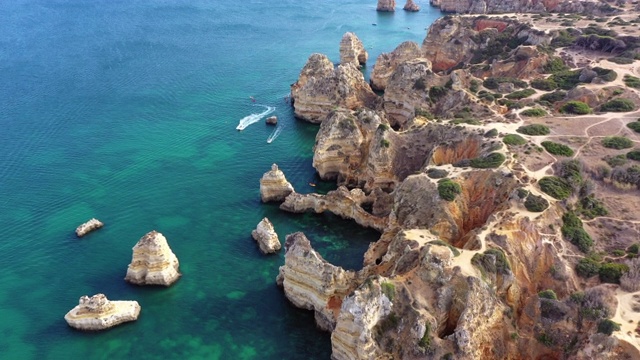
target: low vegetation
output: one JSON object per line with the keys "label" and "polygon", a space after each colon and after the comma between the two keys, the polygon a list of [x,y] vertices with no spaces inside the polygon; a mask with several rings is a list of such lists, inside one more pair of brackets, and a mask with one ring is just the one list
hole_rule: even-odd
{"label": "low vegetation", "polygon": [[556,199],[563,200],[569,197],[572,193],[572,187],[570,183],[564,179],[560,177],[554,176],[546,176],[541,179],[538,183],[542,191]]}
{"label": "low vegetation", "polygon": [[600,268],[598,274],[601,282],[620,284],[620,279],[622,275],[629,271],[629,267],[625,264],[615,263],[604,263]]}
{"label": "low vegetation", "polygon": [[556,102],[561,101],[565,99],[567,93],[564,91],[558,90],[560,91],[555,91],[551,93],[548,93],[543,95],[539,98],[539,102],[552,104]]}
{"label": "low vegetation", "polygon": [[474,168],[496,168],[500,166],[505,160],[505,156],[501,153],[496,153],[494,152],[484,157],[480,157],[471,159],[469,165]]}
{"label": "low vegetation", "polygon": [[591,237],[583,228],[582,222],[575,213],[571,212],[567,212],[562,216],[563,224],[561,231],[565,239],[569,241],[573,244],[577,246],[583,253],[588,253],[593,245],[593,241]]}
{"label": "low vegetation", "polygon": [[557,88],[557,84],[553,80],[549,79],[544,79],[540,78],[542,79],[535,79],[531,80],[530,84],[533,88],[545,91],[551,91]]}
{"label": "low vegetation", "polygon": [[602,145],[607,148],[616,149],[620,150],[621,149],[625,149],[633,147],[633,142],[629,139],[624,137],[616,136],[612,136],[608,137],[605,137],[602,141]]}
{"label": "low vegetation", "polygon": [[614,331],[619,331],[621,327],[621,325],[609,319],[606,319],[601,321],[598,325],[598,333],[600,333],[611,336]]}
{"label": "low vegetation", "polygon": [[529,194],[526,199],[524,204],[526,209],[529,211],[534,212],[541,212],[547,209],[549,205],[548,201],[544,198],[542,196],[532,195],[534,194]]}
{"label": "low vegetation", "polygon": [[543,141],[541,144],[545,149],[548,152],[554,155],[565,156],[569,157],[574,155],[574,151],[569,147],[565,145],[549,141]]}
{"label": "low vegetation", "polygon": [[600,107],[600,110],[606,112],[629,112],[635,110],[635,106],[633,102],[627,99],[617,98],[619,99],[613,99],[607,102]]}
{"label": "low vegetation", "polygon": [[498,77],[489,77],[483,81],[483,86],[489,89],[495,90],[498,89],[499,85],[503,83],[511,83],[517,88],[524,88],[528,87],[527,82],[516,78]]}
{"label": "low vegetation", "polygon": [[526,98],[536,93],[534,89],[523,89],[525,90],[521,90],[513,92],[509,94],[505,95],[505,98],[513,100],[518,100]]}
{"label": "low vegetation", "polygon": [[525,134],[526,135],[537,136],[546,135],[550,134],[550,130],[547,126],[540,124],[529,124],[531,125],[522,126],[515,130],[519,133]]}
{"label": "low vegetation", "polygon": [[538,296],[541,298],[549,299],[553,300],[557,300],[558,299],[556,294],[553,290],[549,289],[538,292]]}
{"label": "low vegetation", "polygon": [[449,201],[453,201],[457,195],[461,193],[461,186],[457,183],[449,179],[445,178],[438,181],[438,187],[437,185],[438,192],[440,196],[443,200]]}
{"label": "low vegetation", "polygon": [[626,86],[633,88],[640,89],[640,78],[633,76],[629,75],[625,75],[623,78],[623,80]]}
{"label": "low vegetation", "polygon": [[548,115],[546,114],[548,113],[544,110],[539,108],[532,108],[530,109],[523,110],[520,114],[523,116],[532,117],[540,117]]}
{"label": "low vegetation", "polygon": [[635,132],[638,133],[640,133],[640,119],[636,120],[638,121],[628,123],[627,126],[629,128]]}
{"label": "low vegetation", "polygon": [[472,258],[471,263],[477,267],[480,268],[483,273],[506,274],[510,272],[511,268],[508,262],[504,253],[501,249],[487,249],[483,254],[479,253],[475,254]]}
{"label": "low vegetation", "polygon": [[523,145],[527,142],[522,136],[515,134],[509,134],[504,136],[503,141],[505,144],[514,146]]}
{"label": "low vegetation", "polygon": [[579,101],[569,101],[560,107],[559,111],[562,113],[581,115],[587,114],[591,114],[591,109],[586,103]]}

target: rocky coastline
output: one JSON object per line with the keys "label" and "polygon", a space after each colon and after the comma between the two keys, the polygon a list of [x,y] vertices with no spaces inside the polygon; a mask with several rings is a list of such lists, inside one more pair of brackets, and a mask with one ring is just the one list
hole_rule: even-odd
{"label": "rocky coastline", "polygon": [[79,304],[67,313],[64,317],[69,326],[80,330],[89,331],[98,331],[107,329],[123,323],[137,320],[141,309],[140,305],[135,301],[111,301],[103,294],[97,294],[90,297],[86,296],[82,296],[79,300]]}

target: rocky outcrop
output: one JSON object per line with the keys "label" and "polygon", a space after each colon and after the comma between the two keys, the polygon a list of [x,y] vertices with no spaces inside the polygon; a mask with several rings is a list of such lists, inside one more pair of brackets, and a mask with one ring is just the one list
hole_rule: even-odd
{"label": "rocky outcrop", "polygon": [[310,243],[303,233],[298,232],[287,236],[285,244],[285,264],[280,269],[277,281],[284,289],[285,296],[297,307],[314,311],[317,324],[321,328],[328,330],[333,330],[344,296],[352,292],[357,283],[356,273],[342,269],[329,263],[318,253],[312,248]]}
{"label": "rocky outcrop", "polygon": [[276,125],[278,121],[278,120],[277,116],[273,116],[266,118],[265,123],[271,125]]}
{"label": "rocky outcrop", "polygon": [[450,13],[467,14],[512,13],[545,13],[549,12],[570,13],[585,13],[593,15],[607,14],[609,15],[621,12],[620,10],[610,7],[603,7],[600,2],[590,1],[572,1],[550,0],[537,1],[533,0],[519,1],[483,0],[430,0],[432,6],[438,7],[441,11]]}
{"label": "rocky outcrop", "polygon": [[95,331],[107,329],[125,322],[134,321],[138,318],[141,308],[137,301],[109,301],[104,294],[97,294],[91,297],[85,296],[80,297],[79,304],[68,312],[64,317],[68,324],[72,327],[80,330]]}
{"label": "rocky outcrop", "polygon": [[378,57],[371,73],[370,80],[371,87],[376,90],[385,90],[388,81],[397,67],[404,62],[421,57],[422,51],[417,43],[411,41],[407,41],[402,43],[390,53],[382,53]]}
{"label": "rocky outcrop", "polygon": [[82,224],[76,228],[75,232],[78,237],[82,237],[88,233],[92,231],[96,230],[104,226],[104,224],[100,221],[97,219],[93,218],[88,221]]}
{"label": "rocky outcrop", "polygon": [[358,67],[363,66],[366,62],[368,58],[368,54],[364,47],[362,42],[353,32],[348,32],[344,34],[340,43],[340,65],[352,64]]}
{"label": "rocky outcrop", "polygon": [[361,226],[372,228],[382,232],[387,226],[387,219],[384,217],[378,217],[369,213],[362,208],[362,204],[369,201],[361,189],[354,189],[350,191],[345,187],[341,185],[337,190],[331,191],[326,195],[314,194],[299,194],[294,192],[286,198],[280,209],[290,212],[299,213],[310,211],[317,213],[321,213],[327,211],[347,219],[352,219]]}
{"label": "rocky outcrop", "polygon": [[423,54],[432,64],[433,71],[438,71],[449,70],[455,67],[462,62],[467,62],[474,56],[475,52],[479,49],[480,45],[474,41],[474,37],[477,33],[471,25],[470,21],[460,17],[445,17],[437,20],[432,24],[422,45]]}
{"label": "rocky outcrop", "polygon": [[294,191],[293,187],[286,179],[284,173],[280,170],[276,164],[272,164],[271,170],[265,173],[260,180],[260,193],[262,202],[278,201],[282,201],[290,194]]}
{"label": "rocky outcrop", "polygon": [[403,10],[412,12],[416,12],[420,10],[420,7],[412,0],[407,0],[405,6],[404,4]]}
{"label": "rocky outcrop", "polygon": [[277,235],[272,224],[266,216],[258,225],[256,229],[252,231],[252,237],[258,242],[260,250],[263,254],[275,253],[276,251],[280,250],[281,246]]}
{"label": "rocky outcrop", "polygon": [[394,12],[396,4],[395,5],[395,0],[378,0],[377,7],[376,11],[385,12]]}
{"label": "rocky outcrop", "polygon": [[335,67],[325,55],[319,54],[312,54],[301,72],[298,81],[291,86],[291,96],[296,117],[314,123],[320,123],[325,119],[326,115],[337,107],[353,110],[364,107],[374,108],[378,106],[379,99],[366,82],[363,75],[355,65],[349,63]]}
{"label": "rocky outcrop", "polygon": [[154,230],[148,233],[141,238],[133,248],[132,260],[128,267],[125,280],[136,285],[156,285],[169,286],[179,279],[181,275],[179,272],[179,262],[177,258],[170,248],[165,237],[160,233]]}

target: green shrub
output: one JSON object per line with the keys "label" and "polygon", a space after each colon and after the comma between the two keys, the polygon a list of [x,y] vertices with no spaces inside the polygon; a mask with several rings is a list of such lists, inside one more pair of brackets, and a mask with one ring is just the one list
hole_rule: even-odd
{"label": "green shrub", "polygon": [[384,132],[385,131],[389,129],[389,125],[385,124],[379,124],[378,127],[378,129]]}
{"label": "green shrub", "polygon": [[445,96],[448,90],[447,88],[440,86],[434,86],[430,88],[429,93],[429,98],[433,100],[434,101],[436,101],[442,97]]}
{"label": "green shrub", "polygon": [[574,151],[569,147],[565,145],[549,141],[544,141],[540,144],[545,148],[545,150],[554,155],[567,156],[572,156],[574,155]]}
{"label": "green shrub", "polygon": [[381,139],[380,145],[382,146],[380,147],[388,148],[390,146],[390,142],[389,141],[385,139]]}
{"label": "green shrub", "polygon": [[633,142],[629,139],[624,137],[616,136],[612,136],[608,137],[605,137],[602,141],[602,145],[607,148],[618,149],[618,150],[623,149],[625,149],[633,147]]}
{"label": "green shrub", "polygon": [[580,82],[579,77],[580,79],[580,70],[568,70],[564,71],[556,72],[548,78],[553,81],[557,84],[558,88],[565,90],[570,90],[577,86]]}
{"label": "green shrub", "polygon": [[571,184],[564,179],[559,177],[553,176],[546,176],[541,179],[538,183],[542,191],[558,200],[563,200],[569,197],[572,193],[572,188]]}
{"label": "green shrub", "polygon": [[529,85],[524,81],[516,78],[498,77],[489,77],[483,81],[483,86],[489,89],[494,90],[498,88],[501,83],[511,83],[517,88],[525,88]]}
{"label": "green shrub", "polygon": [[626,253],[625,251],[620,249],[617,249],[612,251],[612,255],[617,257],[621,257],[625,255],[626,255]]}
{"label": "green shrub", "polygon": [[540,79],[535,79],[531,80],[530,84],[533,88],[545,91],[551,91],[557,88],[557,84],[552,80],[550,79],[538,78]]}
{"label": "green shrub", "polygon": [[557,300],[558,299],[556,294],[553,290],[549,289],[538,292],[538,296],[541,298],[549,299],[553,300]]}
{"label": "green shrub", "polygon": [[382,282],[381,285],[381,290],[387,297],[392,302],[395,296],[395,288],[394,284],[387,282]]}
{"label": "green shrub", "polygon": [[476,266],[488,273],[502,274],[506,274],[510,272],[511,268],[508,262],[504,253],[501,249],[488,249],[482,254],[477,252],[472,258],[471,263]]}
{"label": "green shrub", "polygon": [[500,166],[505,160],[505,156],[500,153],[492,153],[484,157],[480,157],[476,158],[470,160],[470,166],[474,168],[496,168]]}
{"label": "green shrub", "polygon": [[421,116],[426,118],[430,120],[433,120],[435,117],[430,111],[422,109],[423,108],[416,108],[415,111],[415,116]]}
{"label": "green shrub", "polygon": [[629,112],[635,110],[635,106],[633,102],[627,99],[617,98],[618,99],[613,99],[604,104],[600,107],[601,111],[610,112]]}
{"label": "green shrub", "polygon": [[480,83],[478,80],[473,79],[473,80],[470,81],[470,85],[469,90],[473,93],[479,92],[478,91]]}
{"label": "green shrub", "polygon": [[627,248],[627,252],[631,254],[637,255],[640,251],[640,244],[636,243],[633,244]]}
{"label": "green shrub", "polygon": [[609,319],[606,319],[601,321],[598,325],[598,333],[600,333],[611,336],[614,331],[618,331],[621,329],[621,325]]}
{"label": "green shrub", "polygon": [[603,202],[595,198],[596,197],[592,194],[581,198],[578,204],[577,212],[587,219],[592,219],[599,216],[605,216],[608,214],[608,210],[604,206]]}
{"label": "green shrub", "polygon": [[[564,61],[559,57],[553,57],[544,65],[543,69],[545,73],[551,73],[549,74],[565,71],[569,69],[564,63]],[[567,44],[562,46],[568,46],[573,44],[576,38],[572,38]],[[566,31],[560,30],[566,35],[568,35]],[[557,37],[552,40],[556,41],[558,37]]]}
{"label": "green shrub", "polygon": [[562,216],[563,224],[561,231],[563,236],[573,244],[577,246],[580,250],[586,253],[590,250],[593,244],[593,241],[589,234],[583,229],[582,225],[582,221],[572,212],[567,212]]}
{"label": "green shrub", "polygon": [[605,156],[603,159],[609,166],[614,167],[625,165],[627,162],[625,155],[619,154],[621,155],[611,156]]}
{"label": "green shrub", "polygon": [[545,94],[540,97],[540,101],[551,103],[553,104],[553,103],[564,100],[564,97],[565,99],[567,93],[564,91],[553,91],[555,92]]}
{"label": "green shrub", "polygon": [[564,113],[582,115],[591,113],[591,109],[586,103],[579,101],[569,101],[560,107],[559,112]]}
{"label": "green shrub", "polygon": [[594,276],[598,274],[600,269],[600,264],[596,261],[590,258],[583,258],[578,261],[575,270],[578,275],[584,278],[588,278]]}
{"label": "green shrub", "polygon": [[626,86],[633,88],[639,89],[640,87],[640,78],[633,76],[629,75],[625,75],[623,78],[623,80]]}
{"label": "green shrub", "polygon": [[598,273],[600,278],[601,282],[610,283],[614,283],[619,284],[621,276],[625,273],[629,271],[629,267],[627,265],[618,263],[606,263],[601,266]]}
{"label": "green shrub", "polygon": [[498,134],[498,130],[494,128],[485,133],[484,136],[485,137],[489,138],[493,138],[497,136]]}
{"label": "green shrub", "polygon": [[509,134],[505,136],[504,135],[503,142],[506,144],[515,146],[524,144],[528,141],[519,135],[515,134]]}
{"label": "green shrub", "polygon": [[536,336],[537,341],[548,347],[550,347],[554,345],[554,343],[553,339],[549,335],[544,332],[543,332]]}
{"label": "green shrub", "polygon": [[515,130],[519,133],[520,133],[533,136],[548,135],[550,133],[550,129],[546,126],[541,124],[529,124],[531,125],[522,126]]}
{"label": "green shrub", "polygon": [[636,149],[631,151],[626,154],[626,158],[633,160],[640,161],[640,150],[638,149]]}
{"label": "green shrub", "polygon": [[432,350],[432,346],[431,344],[432,340],[430,334],[431,330],[430,327],[430,323],[427,321],[425,324],[426,330],[425,328],[425,332],[423,336],[420,340],[418,344],[421,347],[427,351],[431,351]]}
{"label": "green shrub", "polygon": [[437,189],[440,196],[443,200],[449,201],[453,201],[457,195],[461,193],[461,186],[457,183],[449,179],[440,179],[438,183]]}
{"label": "green shrub", "polygon": [[535,90],[531,89],[526,89],[522,90],[516,91],[506,95],[505,98],[514,100],[518,100],[526,98],[536,93]]}
{"label": "green shrub", "polygon": [[631,129],[635,132],[640,133],[640,119],[639,121],[631,122],[627,124],[627,127]]}
{"label": "green shrub", "polygon": [[606,82],[610,82],[615,80],[617,78],[617,74],[614,70],[601,68],[602,67],[595,67],[591,70],[595,71],[600,79]]}
{"label": "green shrub", "polygon": [[545,110],[538,108],[530,108],[532,109],[528,109],[524,110],[520,113],[522,116],[533,117],[541,117],[547,115],[547,113]]}
{"label": "green shrub", "polygon": [[529,211],[534,212],[541,212],[548,208],[549,204],[548,201],[541,196],[533,195],[534,194],[529,194],[526,199],[524,204],[526,209]]}

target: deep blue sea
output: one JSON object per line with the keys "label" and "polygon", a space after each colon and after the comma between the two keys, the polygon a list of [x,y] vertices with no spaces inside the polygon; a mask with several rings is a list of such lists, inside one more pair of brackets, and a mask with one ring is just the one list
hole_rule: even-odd
{"label": "deep blue sea", "polygon": [[[284,99],[310,54],[321,51],[337,63],[340,40],[345,31],[355,31],[370,53],[369,71],[380,52],[389,52],[405,39],[422,43],[427,27],[441,14],[424,0],[418,2],[424,9],[418,13],[377,14],[375,0],[276,1],[182,0],[1,0],[0,13],[0,359],[329,359],[330,336],[315,329],[312,313],[292,308],[274,282],[284,255],[262,256],[249,232],[266,216],[270,217],[283,243],[286,234],[303,230],[320,253],[332,263],[359,270],[365,249],[380,235],[328,214],[289,215],[259,201],[259,178],[275,161],[299,192],[326,191],[334,187],[317,179],[311,164],[313,143],[318,127],[295,120]],[[180,261],[183,277],[170,288],[133,287],[123,280],[135,244],[141,236],[154,229],[163,232]],[[113,300],[137,300],[143,308],[139,320],[99,333],[83,333],[69,328],[62,317],[82,296],[101,292]],[[239,132],[235,129],[241,119],[270,109],[279,117],[279,135],[268,145],[267,138],[276,130],[260,121]],[[94,216],[105,222],[106,227],[81,239],[75,238],[74,227]]]}

